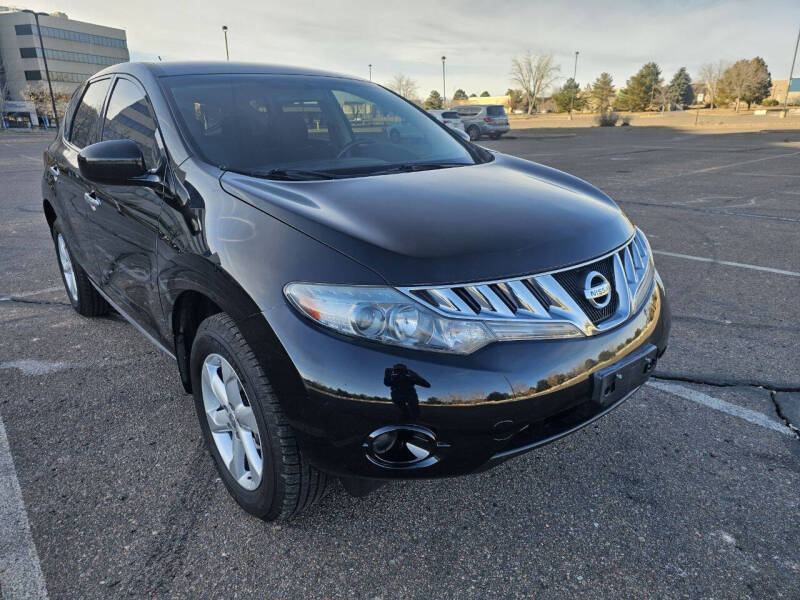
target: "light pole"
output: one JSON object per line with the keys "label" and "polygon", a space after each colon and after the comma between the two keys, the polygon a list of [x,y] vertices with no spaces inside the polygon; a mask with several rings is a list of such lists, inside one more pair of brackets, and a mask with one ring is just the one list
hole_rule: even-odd
{"label": "light pole", "polygon": [[[573,77],[573,84],[576,84],[577,65],[578,59],[579,51],[575,51],[575,57]],[[572,116],[576,91],[575,93],[574,89],[571,98],[570,108],[569,115],[569,120],[572,120]]]}
{"label": "light pole", "polygon": [[369,80],[371,83],[372,79],[372,67],[373,65],[371,63],[368,65],[369,69]]}
{"label": "light pole", "polygon": [[54,119],[57,128],[59,127],[59,123],[53,91],[49,71],[48,65],[41,32],[39,25],[39,14],[47,16],[47,13],[38,13],[28,9],[26,9],[21,12],[31,13],[34,16],[44,64],[45,70],[50,96]]}
{"label": "light pole", "polygon": [[222,32],[223,30],[225,44],[226,60],[229,61],[229,54],[228,41],[228,37],[227,35],[228,27],[225,25],[222,26]]}
{"label": "light pole", "polygon": [[793,58],[792,62],[784,100],[783,117],[786,117],[788,114],[787,110],[789,89],[790,89],[792,81],[792,77],[797,56],[798,50],[798,46],[800,46],[800,30],[798,30],[798,35],[797,39]]}
{"label": "light pole", "polygon": [[443,55],[441,58],[442,64],[443,91],[442,94],[442,106],[444,109],[446,97],[446,87],[445,70],[445,66],[446,56]]}

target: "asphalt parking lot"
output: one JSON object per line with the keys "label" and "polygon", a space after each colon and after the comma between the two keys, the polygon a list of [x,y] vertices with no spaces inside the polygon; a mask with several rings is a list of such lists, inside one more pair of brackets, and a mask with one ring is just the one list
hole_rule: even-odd
{"label": "asphalt parking lot", "polygon": [[[46,588],[50,598],[671,598],[712,599],[800,598],[800,441],[790,424],[800,425],[800,131],[695,134],[657,127],[546,132],[536,130],[484,145],[573,173],[605,189],[648,235],[674,311],[671,343],[654,379],[619,409],[576,434],[482,474],[452,480],[405,482],[386,486],[364,499],[351,498],[337,482],[319,504],[298,520],[276,526],[247,516],[229,497],[202,445],[191,398],[183,393],[174,364],[117,315],[89,321],[73,312],[63,291],[41,207],[39,183],[45,138],[37,135],[0,135],[0,515],[0,581],[5,600]],[[20,489],[25,511],[15,510],[14,498]]]}

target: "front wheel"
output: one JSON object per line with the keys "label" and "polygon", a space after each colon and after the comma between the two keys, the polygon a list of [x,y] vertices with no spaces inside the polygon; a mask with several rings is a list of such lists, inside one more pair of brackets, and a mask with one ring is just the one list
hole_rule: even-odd
{"label": "front wheel", "polygon": [[467,131],[468,134],[471,141],[478,141],[481,136],[480,129],[476,126],[470,126]]}
{"label": "front wheel", "polygon": [[292,430],[285,417],[263,369],[232,318],[223,312],[204,319],[199,327],[191,351],[191,378],[196,409],[207,447],[230,494],[248,513],[265,520],[286,520],[298,514],[322,497],[327,481],[326,475],[308,464],[300,452]]}

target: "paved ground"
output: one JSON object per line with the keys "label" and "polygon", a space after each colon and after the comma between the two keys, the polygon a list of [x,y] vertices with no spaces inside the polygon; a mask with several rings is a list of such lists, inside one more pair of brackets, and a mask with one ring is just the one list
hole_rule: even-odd
{"label": "paved ground", "polygon": [[[660,376],[616,412],[576,434],[484,474],[446,481],[403,483],[385,487],[364,500],[351,498],[337,484],[317,507],[301,519],[280,526],[248,518],[229,498],[204,451],[190,398],[182,393],[174,365],[120,318],[82,319],[67,305],[40,207],[38,184],[44,138],[3,136],[0,145],[0,299],[0,333],[0,409],[17,474],[0,460],[0,514],[12,516],[0,528],[0,579],[7,600],[24,587],[35,589],[38,572],[24,556],[26,537],[32,538],[50,598],[657,598],[800,598],[800,443],[782,416],[798,415],[800,307],[800,132],[703,135],[648,128],[578,130],[566,137],[517,137],[486,145],[575,173],[604,188],[649,236],[672,301],[674,321],[671,345],[660,366]],[[27,536],[23,517],[4,506],[14,494],[13,480],[19,482],[32,535]]]}

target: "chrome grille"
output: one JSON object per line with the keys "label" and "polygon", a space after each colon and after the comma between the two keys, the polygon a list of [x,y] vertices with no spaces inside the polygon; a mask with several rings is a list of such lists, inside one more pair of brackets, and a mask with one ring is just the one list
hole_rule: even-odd
{"label": "chrome grille", "polygon": [[[512,319],[533,321],[542,320],[571,322],[588,335],[607,330],[626,320],[638,310],[652,287],[654,270],[649,245],[643,233],[637,229],[633,238],[617,250],[589,262],[545,273],[503,280],[447,286],[413,286],[399,289],[435,311],[450,317],[496,321]],[[597,308],[588,301],[584,293],[586,275],[593,270],[601,273],[611,285],[611,299],[607,307]]]}

